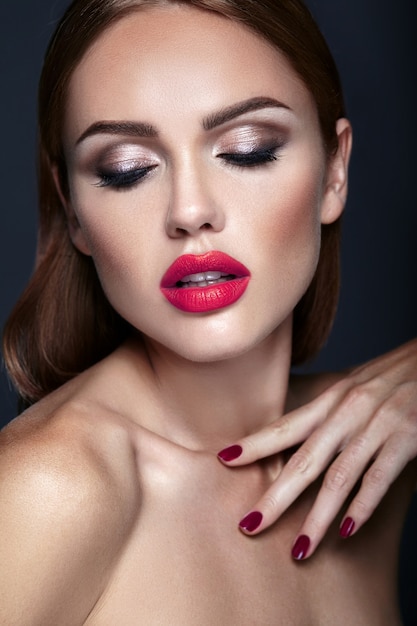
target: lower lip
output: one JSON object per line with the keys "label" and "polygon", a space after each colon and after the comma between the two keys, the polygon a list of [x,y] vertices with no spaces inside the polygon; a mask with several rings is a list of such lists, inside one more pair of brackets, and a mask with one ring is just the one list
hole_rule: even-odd
{"label": "lower lip", "polygon": [[240,299],[244,293],[248,285],[250,278],[247,276],[209,286],[181,288],[182,287],[160,288],[163,294],[170,304],[182,311],[193,313],[203,313],[212,311],[229,306]]}

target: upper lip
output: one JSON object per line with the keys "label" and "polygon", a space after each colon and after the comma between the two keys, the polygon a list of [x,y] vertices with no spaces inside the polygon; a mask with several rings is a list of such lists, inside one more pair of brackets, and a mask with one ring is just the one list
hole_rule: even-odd
{"label": "upper lip", "polygon": [[218,271],[240,277],[250,276],[249,270],[240,262],[225,253],[218,251],[210,251],[201,255],[186,254],[177,258],[166,271],[161,281],[161,288],[175,287],[178,282],[183,278],[189,275],[211,271]]}

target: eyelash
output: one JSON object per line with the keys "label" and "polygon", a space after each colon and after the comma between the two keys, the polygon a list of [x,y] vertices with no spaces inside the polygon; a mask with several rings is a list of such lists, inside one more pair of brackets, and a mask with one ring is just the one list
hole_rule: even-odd
{"label": "eyelash", "polygon": [[149,167],[137,168],[121,172],[107,172],[103,170],[96,171],[100,182],[96,183],[98,187],[111,187],[117,190],[127,190],[133,187],[137,184],[152,170],[157,166],[147,166]]}
{"label": "eyelash", "polygon": [[[97,187],[110,187],[121,191],[130,189],[140,183],[142,179],[146,177],[149,172],[153,170],[156,166],[147,166],[149,167],[138,168],[122,172],[107,172],[103,170],[96,171],[99,179]],[[217,156],[224,160],[228,165],[243,168],[253,168],[265,165],[278,159],[276,152],[280,146],[274,146],[269,148],[264,148],[245,153],[222,153]]]}
{"label": "eyelash", "polygon": [[222,153],[218,155],[221,158],[226,161],[228,165],[246,168],[261,166],[274,161],[278,160],[277,151],[280,146],[275,146],[268,148],[264,148],[245,153]]}

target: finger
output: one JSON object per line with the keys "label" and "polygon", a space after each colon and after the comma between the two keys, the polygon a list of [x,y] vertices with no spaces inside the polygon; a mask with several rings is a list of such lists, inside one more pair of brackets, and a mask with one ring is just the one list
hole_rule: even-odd
{"label": "finger", "polygon": [[[276,480],[257,503],[252,511],[245,516],[239,525],[242,531],[248,533],[259,533],[276,521],[282,514],[299,496],[313,482],[322,474],[340,451],[348,433],[353,425],[340,410],[323,425],[316,429],[303,445],[293,453]],[[366,460],[360,467],[357,479],[377,448],[371,444],[367,453]],[[351,455],[355,458],[355,450],[359,445],[351,444]],[[351,462],[353,466],[358,460],[354,458]],[[370,441],[377,441],[376,437],[368,439]],[[253,511],[257,512],[256,516],[250,515]],[[365,437],[363,437],[364,442],[363,447],[365,448]]]}
{"label": "finger", "polygon": [[365,473],[362,480],[361,487],[349,506],[340,528],[340,533],[342,537],[346,538],[356,533],[360,528],[370,517],[390,487],[411,459],[415,457],[415,442],[404,434],[399,433],[392,436],[383,447],[374,462]]}
{"label": "finger", "polygon": [[[305,520],[294,543],[292,554],[295,559],[299,560],[312,555],[351,492],[369,464],[370,459],[374,457],[376,453],[372,438],[362,435],[353,439],[345,449],[330,466],[325,473],[322,485],[311,510]],[[348,520],[344,527],[344,533],[352,532],[352,520]],[[298,537],[305,537],[300,548]]]}
{"label": "finger", "polygon": [[[411,420],[413,427],[392,433],[396,411],[389,407],[384,403],[376,412],[367,429],[351,440],[326,472],[323,483],[315,502],[300,531],[303,541],[302,548],[299,552],[303,558],[313,554],[340,509],[362,475],[363,477],[360,490],[352,501],[340,527],[340,535],[346,538],[353,534],[367,521],[394,481],[400,474],[409,461],[415,457],[417,450],[415,420]],[[296,539],[294,547],[296,553],[298,548]],[[309,540],[309,547],[305,549],[307,543],[306,536]],[[391,435],[387,430],[391,430]]]}
{"label": "finger", "polygon": [[[322,487],[312,508],[299,532],[292,549],[293,557],[299,560],[309,557],[314,553],[345,500],[362,474],[359,470],[361,465],[364,471],[368,463],[369,453],[366,446],[363,447],[364,455],[360,451],[359,440],[356,444],[357,451],[351,457],[351,450],[346,449],[347,455],[342,455],[332,465],[326,474]],[[404,436],[393,436],[382,448],[371,467],[365,472],[361,488],[351,504],[340,526],[339,533],[341,537],[346,538],[354,534],[371,515],[386,493],[391,485],[400,474],[408,462],[415,454],[413,447],[406,443]],[[354,465],[350,467],[352,460]]]}
{"label": "finger", "polygon": [[[344,429],[345,434],[349,438],[357,423],[363,421],[363,416],[373,415],[381,402],[380,394],[375,396],[375,391],[371,384],[356,384],[352,386],[350,381],[339,381],[311,402],[281,417],[263,429],[247,437],[241,439],[219,452],[218,457],[223,463],[235,466],[247,464],[290,448],[304,441],[321,425],[327,420],[337,429]],[[350,424],[350,428],[346,428],[346,424]]]}
{"label": "finger", "polygon": [[[273,484],[253,509],[263,516],[256,515],[257,525],[255,529],[252,515],[249,519],[244,518],[239,525],[244,532],[260,532],[275,522],[303,491],[325,471],[338,454],[338,465],[329,470],[325,484],[324,493],[330,493],[334,508],[333,518],[365,469],[387,437],[385,430],[380,428],[379,420],[374,420],[362,434],[351,439],[351,433],[356,431],[362,420],[362,416],[352,411],[352,402],[355,397],[349,389],[342,403],[327,420],[312,433],[305,442],[290,458]],[[327,521],[318,519],[318,529],[321,524],[325,529]],[[334,493],[337,485],[339,485],[339,495]],[[372,413],[376,408],[372,406]]]}
{"label": "finger", "polygon": [[245,516],[238,525],[244,533],[259,533],[274,523],[311,483],[318,478],[334,457],[338,444],[338,440],[330,440],[330,434],[325,436],[319,432],[326,429],[320,429],[292,455],[275,481],[256,504],[252,511]]}
{"label": "finger", "polygon": [[244,465],[277,453],[292,447],[307,439],[322,421],[327,418],[329,402],[327,398],[320,398],[292,412],[287,414],[255,433],[239,440],[219,452],[217,456],[223,463],[235,465]]}

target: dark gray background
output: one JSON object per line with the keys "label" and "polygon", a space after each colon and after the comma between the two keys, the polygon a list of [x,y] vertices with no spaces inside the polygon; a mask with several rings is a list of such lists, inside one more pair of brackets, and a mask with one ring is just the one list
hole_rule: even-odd
{"label": "dark gray background", "polygon": [[[416,246],[417,220],[416,124],[417,114],[415,51],[415,0],[309,0],[309,4],[321,27],[337,60],[345,90],[349,116],[354,126],[354,149],[350,175],[350,193],[344,221],[344,241],[342,257],[342,295],[335,327],[327,346],[314,365],[317,369],[337,369],[361,362],[390,349],[417,334],[417,250]],[[0,245],[0,323],[1,327],[31,273],[36,239],[36,192],[34,152],[35,136],[36,87],[44,49],[57,18],[68,2],[61,0],[20,0],[2,3],[0,27],[1,91],[1,134],[0,167],[2,194]],[[407,625],[417,624],[417,504],[415,500],[405,535],[401,574],[402,603]],[[0,378],[0,426],[15,415],[15,400],[3,372]]]}

